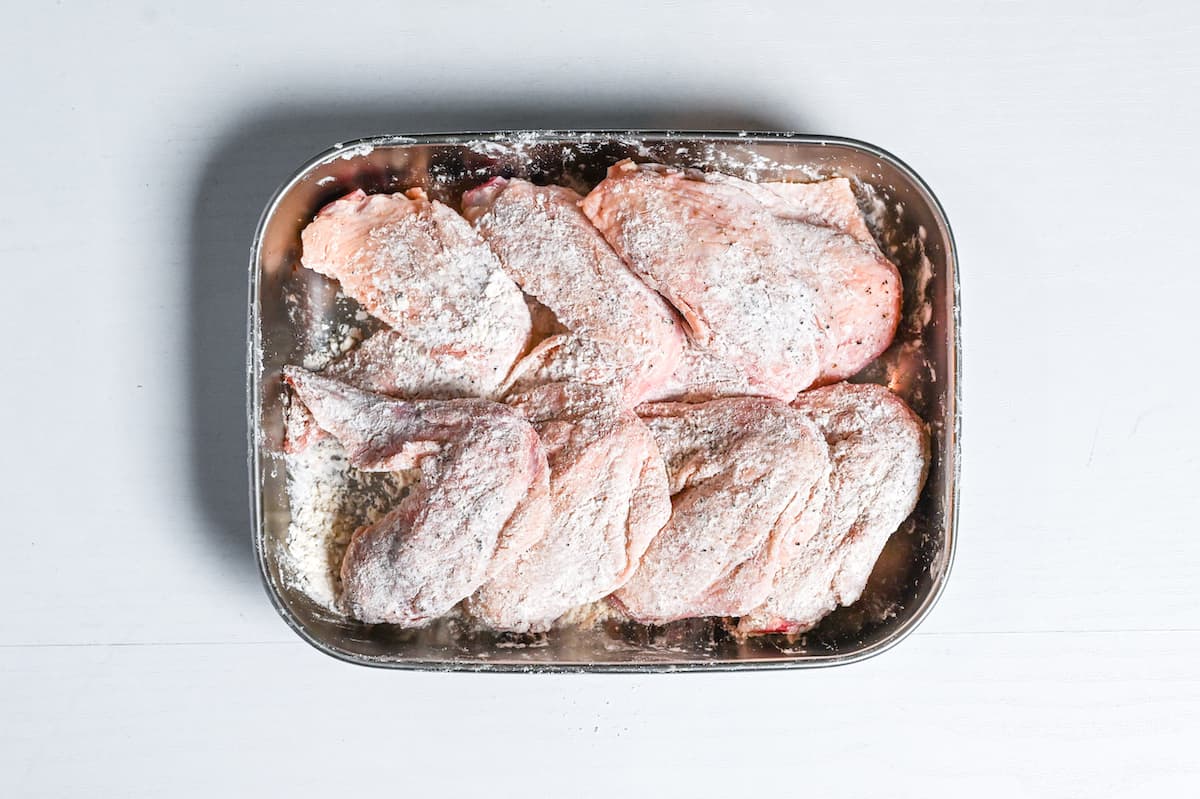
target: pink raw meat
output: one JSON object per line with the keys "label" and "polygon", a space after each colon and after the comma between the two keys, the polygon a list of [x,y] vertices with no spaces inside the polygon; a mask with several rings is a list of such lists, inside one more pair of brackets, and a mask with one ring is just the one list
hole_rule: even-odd
{"label": "pink raw meat", "polygon": [[[825,385],[854,375],[886,350],[893,338],[901,315],[902,287],[898,270],[880,251],[858,206],[848,180],[837,178],[814,183],[739,183],[762,190],[756,193],[777,219],[790,243],[797,251],[821,250],[836,255],[815,261],[804,274],[818,296],[818,315],[824,322],[821,375],[816,382]],[[862,246],[861,252],[840,239],[836,245],[828,243],[828,228],[846,234]]]}
{"label": "pink raw meat", "polygon": [[843,383],[803,393],[793,405],[817,424],[827,441],[833,464],[828,495],[817,534],[810,538],[793,560],[779,571],[767,602],[740,620],[739,629],[744,633],[805,631],[838,606],[857,601],[887,540],[914,509],[927,473],[930,447],[924,425],[903,401],[881,386]]}
{"label": "pink raw meat", "polygon": [[[380,365],[381,373],[409,368],[389,366],[399,359],[418,359],[422,362],[410,368],[415,374],[434,374],[435,382],[457,394],[491,395],[501,385],[526,346],[530,330],[530,314],[519,288],[507,277],[493,253],[458,214],[441,203],[429,200],[419,188],[404,193],[367,195],[358,190],[324,207],[302,233],[302,265],[339,281],[344,292],[394,330],[362,359]],[[394,358],[388,353],[402,342],[403,347]]]}
{"label": "pink raw meat", "polygon": [[562,186],[537,186],[524,180],[495,178],[463,195],[464,214],[497,254],[506,272],[521,288],[551,310],[576,342],[562,341],[533,353],[533,365],[525,365],[524,387],[547,378],[607,385],[620,384],[629,403],[633,405],[671,376],[684,342],[684,332],[672,308],[625,265],[578,207],[581,196]]}
{"label": "pink raw meat", "polygon": [[364,471],[393,471],[420,468],[420,481],[382,520],[354,532],[342,564],[343,602],[354,617],[366,622],[417,626],[443,614],[505,568],[545,534],[550,508],[546,454],[532,426],[508,406],[477,399],[406,401],[385,398],[295,367],[286,367],[285,377],[320,425],[342,444],[352,465]]}
{"label": "pink raw meat", "polygon": [[[626,262],[683,314],[699,354],[684,358],[685,369],[698,370],[700,384],[720,385],[722,393],[743,392],[788,399],[816,382],[827,382],[858,371],[888,346],[899,319],[900,283],[897,271],[872,242],[855,204],[852,212],[848,184],[799,190],[787,184],[755,184],[725,175],[709,175],[626,161],[617,164],[583,202],[583,209]],[[687,371],[672,378],[675,392],[657,391],[650,397],[698,395]],[[709,374],[733,374],[733,380],[709,380]]]}
{"label": "pink raw meat", "polygon": [[653,433],[667,465],[673,508],[670,521],[649,547],[632,579],[613,596],[635,620],[661,624],[686,617],[740,615],[760,605],[769,593],[776,573],[815,531],[830,467],[828,448],[816,427],[801,412],[769,399],[739,398],[716,400],[702,404],[667,403],[643,405],[637,410]]}
{"label": "pink raw meat", "polygon": [[532,422],[546,448],[550,470],[550,499],[552,507],[548,533],[507,568],[479,589],[470,603],[472,612],[493,628],[524,632],[546,630],[567,611],[603,598],[629,581],[651,541],[671,516],[666,470],[651,432],[632,411],[615,406],[605,392],[582,384],[552,384],[535,390],[518,401],[516,407]]}

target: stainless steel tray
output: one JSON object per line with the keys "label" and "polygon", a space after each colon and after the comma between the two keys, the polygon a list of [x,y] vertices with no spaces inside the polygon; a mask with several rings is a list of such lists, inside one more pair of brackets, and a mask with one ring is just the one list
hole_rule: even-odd
{"label": "stainless steel tray", "polygon": [[[254,546],[267,592],[286,624],[319,650],[349,662],[392,668],[509,671],[627,671],[722,670],[826,666],[857,661],[886,650],[910,633],[931,609],[945,585],[955,546],[959,421],[958,287],[953,239],[942,209],[924,182],[900,160],[873,146],[852,140],[770,133],[631,132],[525,132],[378,137],[340,144],[305,165],[275,193],[264,211],[252,246],[249,278],[248,381],[249,451]],[[417,185],[455,208],[463,190],[495,175],[520,176],[540,182],[560,182],[585,190],[600,180],[608,166],[625,157],[718,171],[758,180],[850,177],[884,247],[898,264],[905,282],[905,318],[893,347],[855,380],[885,383],[906,399],[930,426],[933,457],[927,484],[915,513],[890,540],[860,601],[831,614],[815,629],[800,637],[776,635],[738,641],[712,619],[687,620],[660,627],[610,621],[591,629],[567,628],[534,638],[474,631],[460,621],[445,619],[417,631],[363,624],[328,611],[286,584],[280,569],[290,516],[281,451],[283,431],[280,368],[302,356],[283,298],[283,283],[298,266],[301,230],[322,205],[352,190],[398,191]]]}

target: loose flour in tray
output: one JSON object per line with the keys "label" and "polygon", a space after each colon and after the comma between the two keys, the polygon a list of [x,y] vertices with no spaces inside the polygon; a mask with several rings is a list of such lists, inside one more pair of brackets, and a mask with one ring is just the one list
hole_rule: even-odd
{"label": "loose flour in tray", "polygon": [[299,452],[284,454],[287,473],[287,488],[292,516],[287,537],[284,577],[290,587],[296,588],[325,608],[336,611],[340,588],[340,572],[341,560],[352,533],[361,526],[374,523],[398,502],[417,479],[417,471],[391,473],[363,472],[351,466],[341,445],[332,436],[321,436]]}

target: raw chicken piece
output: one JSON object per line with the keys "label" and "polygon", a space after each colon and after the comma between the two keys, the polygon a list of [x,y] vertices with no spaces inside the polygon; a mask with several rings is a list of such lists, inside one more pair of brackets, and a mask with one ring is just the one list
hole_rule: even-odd
{"label": "raw chicken piece", "polygon": [[701,402],[719,398],[747,396],[763,396],[766,392],[760,387],[751,384],[746,377],[725,360],[713,353],[702,349],[689,343],[684,349],[676,369],[668,380],[645,398],[646,402],[676,401]]}
{"label": "raw chicken piece", "polygon": [[490,373],[482,380],[474,361],[456,357],[431,357],[427,349],[391,329],[384,329],[375,333],[327,367],[322,373],[364,390],[399,398],[443,399],[476,397],[496,398],[500,390]]}
{"label": "raw chicken piece", "polygon": [[[627,161],[617,164],[583,202],[583,209],[626,262],[683,314],[695,345],[708,359],[726,363],[728,369],[705,368],[700,374],[731,371],[736,377],[731,386],[786,400],[818,380],[827,381],[858,371],[888,346],[899,318],[900,286],[897,270],[879,252],[859,216],[846,205],[847,186],[795,190],[784,184],[755,184],[727,176],[685,172],[654,164],[637,165]],[[671,382],[682,384],[690,377],[684,373]],[[823,223],[845,225],[845,233]],[[680,395],[698,394],[685,386]]]}
{"label": "raw chicken piece", "polygon": [[787,400],[814,381],[820,372],[815,301],[808,286],[794,277],[782,256],[783,242],[771,215],[753,198],[735,186],[703,179],[657,165],[637,165],[625,160],[610,169],[607,177],[583,201],[582,209],[625,261],[682,314],[695,344],[718,355],[768,395]]}
{"label": "raw chicken piece", "polygon": [[[827,254],[801,273],[816,292],[818,317],[824,322],[821,375],[816,382],[827,385],[855,374],[886,350],[893,338],[901,315],[902,287],[898,270],[882,253],[872,237],[846,178],[807,184],[779,183],[752,184],[738,181],[763,191],[757,193],[778,220],[792,249],[803,252],[820,251]],[[830,237],[829,230],[839,231],[861,244],[861,252],[840,237]]]}
{"label": "raw chicken piece", "polygon": [[898,270],[872,247],[868,248],[848,236],[829,229],[800,222],[782,222],[789,249],[810,254],[804,259],[796,262],[802,277],[815,293],[820,332],[821,371],[816,383],[828,384],[856,374],[884,351],[892,341],[901,315],[902,290]]}
{"label": "raw chicken piece", "polygon": [[354,617],[366,622],[416,626],[444,613],[508,565],[544,535],[549,514],[548,469],[544,450],[532,426],[509,407],[484,400],[402,401],[374,395],[302,369],[286,367],[285,377],[320,425],[344,446],[351,464],[363,471],[393,471],[420,468],[420,482],[381,521],[355,531],[342,564],[343,602]]}
{"label": "raw chicken piece", "polygon": [[[846,178],[836,178],[812,183],[780,183],[746,184],[762,191],[754,193],[777,217],[832,228],[848,235],[872,249],[879,250]],[[762,392],[719,356],[690,344],[685,347],[675,371],[665,383],[645,397],[644,401],[685,400],[694,402],[723,397],[755,395]],[[841,376],[836,368],[827,367],[817,382],[824,383],[836,380]],[[854,373],[863,356],[845,359]],[[880,350],[886,349],[887,343],[873,345]]]}
{"label": "raw chicken piece", "polygon": [[579,384],[555,384],[542,387],[515,401],[517,409],[532,422],[546,448],[550,470],[551,517],[547,534],[516,560],[514,564],[481,587],[470,602],[470,610],[492,628],[521,632],[544,632],[564,613],[607,596],[628,581],[653,538],[669,520],[671,509],[665,467],[649,429],[632,411],[615,406],[603,391]]}
{"label": "raw chicken piece", "polygon": [[673,508],[669,523],[651,544],[633,578],[613,596],[634,619],[649,623],[663,623],[687,617],[741,615],[765,601],[777,572],[817,529],[830,467],[828,449],[817,428],[800,412],[772,399],[740,398],[716,400],[698,405],[671,403],[643,405],[637,410],[651,430],[667,464]]}
{"label": "raw chicken piece", "polygon": [[[777,182],[755,183],[737,181],[749,191],[776,217],[834,229],[848,235],[872,249],[879,249],[860,210],[849,180],[845,178],[833,178],[809,183]],[[739,180],[721,175],[719,179]]]}
{"label": "raw chicken piece", "polygon": [[[618,374],[621,369],[611,357],[612,349],[596,342],[567,333],[558,333],[541,340],[517,363],[501,391],[506,396],[520,396],[544,385],[556,383],[576,383],[597,386],[607,386],[615,389],[614,402],[624,406],[632,403],[631,392],[638,390],[625,381],[631,376]],[[664,390],[660,386],[656,391]]]}
{"label": "raw chicken piece", "polygon": [[777,575],[770,597],[762,606],[741,620],[738,628],[743,633],[800,632],[811,628],[836,606],[851,604],[858,599],[887,540],[913,510],[924,482],[930,455],[925,427],[904,402],[881,386],[840,384],[803,393],[794,404],[820,427],[829,445],[833,465],[828,496],[819,531]]}
{"label": "raw chicken piece", "polygon": [[[497,387],[481,385],[469,361],[455,358],[432,359],[424,349],[392,330],[386,328],[376,332],[321,370],[320,374],[341,381],[359,389],[400,399],[496,398]],[[284,451],[291,453],[303,451],[312,443],[327,435],[315,422],[303,403],[292,401],[286,408]]]}
{"label": "raw chicken piece", "polygon": [[525,367],[525,373],[567,374],[566,380],[596,384],[621,383],[631,406],[670,377],[686,337],[672,308],[643,282],[622,261],[579,208],[580,194],[562,186],[537,186],[524,180],[495,178],[463,195],[463,213],[497,254],[506,272],[522,289],[549,308],[578,342],[561,342],[535,353],[534,365]]}
{"label": "raw chicken piece", "polygon": [[290,393],[284,396],[283,403],[284,432],[282,450],[286,454],[291,455],[306,451],[314,444],[330,435],[319,426],[304,404]]}
{"label": "raw chicken piece", "polygon": [[526,346],[530,328],[530,315],[520,291],[502,270],[495,256],[457,212],[427,197],[421,189],[411,189],[406,195],[354,192],[324,207],[302,233],[302,265],[340,281],[343,291],[396,331],[389,341],[403,340],[406,351],[426,361],[414,372],[437,375],[435,382],[490,396],[499,387]]}

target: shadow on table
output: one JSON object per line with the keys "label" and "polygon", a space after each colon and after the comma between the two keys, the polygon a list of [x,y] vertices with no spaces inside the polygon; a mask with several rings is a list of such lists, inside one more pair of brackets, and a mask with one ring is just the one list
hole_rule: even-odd
{"label": "shadow on table", "polygon": [[246,309],[248,253],[257,221],[272,192],[308,159],[335,143],[369,135],[513,129],[797,130],[733,103],[679,108],[671,98],[633,100],[630,104],[552,103],[521,106],[487,101],[449,105],[441,102],[436,109],[406,109],[403,96],[394,96],[369,103],[319,100],[266,110],[233,123],[211,149],[195,187],[190,217],[188,331],[191,419],[191,463],[194,494],[209,524],[214,553],[235,585],[255,590],[259,579],[251,554],[246,453]]}

